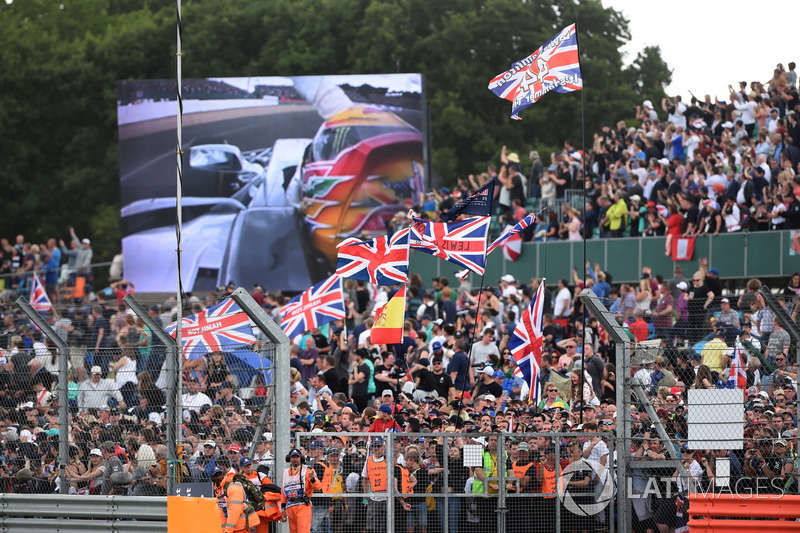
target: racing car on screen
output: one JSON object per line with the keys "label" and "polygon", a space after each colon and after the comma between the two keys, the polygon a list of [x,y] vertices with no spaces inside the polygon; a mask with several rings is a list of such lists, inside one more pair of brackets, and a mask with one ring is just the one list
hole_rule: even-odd
{"label": "racing car on screen", "polygon": [[[333,115],[322,123],[313,138],[278,139],[272,147],[246,152],[227,144],[200,144],[189,149],[189,173],[184,181],[184,206],[182,280],[186,291],[212,290],[233,280],[240,286],[251,286],[258,281],[268,289],[302,291],[334,271],[337,255],[336,244],[350,236],[372,237],[386,233],[386,223],[423,189],[422,133],[392,112],[375,106],[356,105]],[[171,258],[171,265],[153,261],[151,266],[138,264],[135,269],[151,286],[140,288],[147,293],[174,289],[174,198],[159,198],[137,201],[123,208],[123,250],[126,258]]]}

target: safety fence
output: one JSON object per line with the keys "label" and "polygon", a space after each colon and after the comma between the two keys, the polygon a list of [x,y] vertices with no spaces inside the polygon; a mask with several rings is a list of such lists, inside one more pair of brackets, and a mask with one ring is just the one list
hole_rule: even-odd
{"label": "safety fence", "polygon": [[440,433],[296,433],[294,443],[306,457],[306,464],[317,469],[317,475],[330,489],[312,496],[312,530],[345,532],[376,531],[417,531],[440,532],[479,531],[517,532],[543,531],[615,531],[615,482],[612,469],[614,453],[611,433],[585,432],[511,433],[453,432],[446,429]]}
{"label": "safety fence", "polygon": [[[170,367],[175,352],[174,341],[163,328],[175,319],[176,310],[169,300],[157,308],[154,302],[130,300],[58,307],[42,316],[23,303],[2,308],[6,329],[2,342],[4,360],[0,370],[0,492],[9,493],[158,496],[174,493],[175,484],[207,482],[213,465],[221,461],[239,467],[244,458],[256,459],[275,471],[271,426],[274,419],[273,375],[277,344],[257,328],[253,330],[254,342],[240,349],[215,345],[235,330],[227,327],[203,340],[202,349],[196,353],[185,352],[178,370]],[[201,313],[214,302],[188,299],[182,316]],[[171,422],[170,412],[178,413]]]}
{"label": "safety fence", "polygon": [[129,533],[142,532],[154,533],[167,532],[167,522],[168,506],[166,497],[141,497],[97,496],[77,497],[73,496],[25,494],[0,494],[0,530],[8,533],[44,531]]}

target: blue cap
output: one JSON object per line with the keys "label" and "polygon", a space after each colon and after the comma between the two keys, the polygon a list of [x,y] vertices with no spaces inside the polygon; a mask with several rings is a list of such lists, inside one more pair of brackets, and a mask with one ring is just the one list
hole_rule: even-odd
{"label": "blue cap", "polygon": [[713,268],[709,270],[709,274],[711,274],[717,276],[719,275],[719,271],[715,268]]}
{"label": "blue cap", "polygon": [[308,445],[308,450],[315,449],[323,449],[325,448],[324,444],[321,441],[315,440]]}
{"label": "blue cap", "polygon": [[450,189],[447,187],[442,187],[440,190],[440,192],[444,194],[448,194],[450,193]]}
{"label": "blue cap", "polygon": [[497,379],[501,378],[505,378],[505,374],[500,370],[497,370],[493,375],[494,378]]}
{"label": "blue cap", "polygon": [[442,343],[439,341],[434,341],[431,346],[431,348],[433,352],[437,352],[442,350]]}
{"label": "blue cap", "polygon": [[216,466],[212,469],[210,476],[208,477],[213,477],[214,475],[219,473],[224,474],[224,472],[220,467]]}
{"label": "blue cap", "polygon": [[372,447],[381,446],[385,445],[385,441],[383,437],[378,436],[378,437],[373,438],[371,445]]}
{"label": "blue cap", "polygon": [[252,465],[252,460],[248,457],[244,457],[240,459],[240,463],[239,463],[242,468],[248,465]]}
{"label": "blue cap", "polygon": [[430,314],[426,313],[422,315],[421,320],[432,320],[432,318]]}
{"label": "blue cap", "polygon": [[297,449],[294,449],[290,451],[288,455],[290,458],[295,456],[300,457],[302,457],[302,453]]}
{"label": "blue cap", "polygon": [[379,407],[379,411],[384,413],[387,414],[392,414],[392,408],[388,405],[387,405],[384,404]]}

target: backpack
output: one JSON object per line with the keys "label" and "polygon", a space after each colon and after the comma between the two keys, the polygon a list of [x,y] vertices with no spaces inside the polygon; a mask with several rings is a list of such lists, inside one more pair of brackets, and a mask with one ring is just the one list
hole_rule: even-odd
{"label": "backpack", "polygon": [[[265,506],[265,498],[262,492],[244,475],[240,473],[238,473],[233,476],[232,481],[240,483],[242,486],[248,502],[256,511],[263,510]],[[227,491],[227,483],[225,487]]]}

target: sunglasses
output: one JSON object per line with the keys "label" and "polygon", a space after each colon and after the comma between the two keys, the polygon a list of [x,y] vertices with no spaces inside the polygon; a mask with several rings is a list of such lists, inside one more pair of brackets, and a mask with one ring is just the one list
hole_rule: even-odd
{"label": "sunglasses", "polygon": [[782,362],[786,360],[785,358],[776,358],[777,363],[778,362]]}

